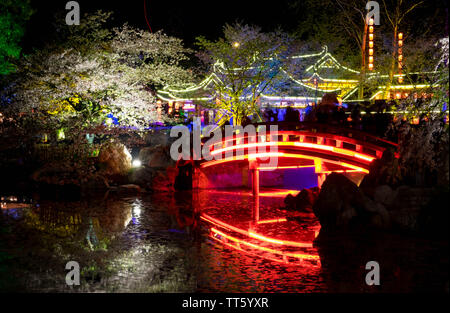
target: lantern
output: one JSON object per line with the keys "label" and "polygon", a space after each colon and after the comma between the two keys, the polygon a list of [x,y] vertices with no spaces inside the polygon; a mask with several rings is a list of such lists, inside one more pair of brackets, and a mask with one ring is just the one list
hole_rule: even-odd
{"label": "lantern", "polygon": [[[399,33],[398,34],[398,65],[399,73],[400,75],[402,74],[403,60],[402,48],[403,44],[403,33],[401,32]],[[398,80],[400,84],[401,83],[403,82],[403,76],[399,76]]]}
{"label": "lantern", "polygon": [[368,62],[368,66],[369,70],[373,70],[374,66],[373,64],[374,60],[374,56],[373,58],[374,52],[374,28],[374,19],[372,18],[370,18],[368,22],[369,24],[369,29],[368,27],[369,33],[368,37],[369,41],[368,43],[369,49],[368,53],[369,55]]}

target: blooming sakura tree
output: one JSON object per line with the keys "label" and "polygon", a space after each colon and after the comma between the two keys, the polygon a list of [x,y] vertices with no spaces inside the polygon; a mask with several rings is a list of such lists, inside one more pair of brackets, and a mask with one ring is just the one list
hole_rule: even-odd
{"label": "blooming sakura tree", "polygon": [[[2,120],[0,124],[0,144],[9,149],[18,151],[22,159],[27,155],[30,164],[48,164],[49,169],[58,169],[72,180],[82,182],[103,175],[96,167],[93,154],[100,151],[100,155],[108,143],[124,133],[129,134],[128,139],[141,141],[140,131],[161,118],[156,111],[155,89],[166,84],[185,84],[191,79],[190,72],[180,65],[190,51],[184,48],[181,40],[168,36],[161,32],[151,33],[133,28],[127,25],[111,30],[103,27],[111,14],[98,12],[83,18],[84,22],[77,26],[60,25],[57,30],[60,40],[23,58],[17,65],[18,71],[8,76],[0,86],[0,109]],[[64,140],[61,144],[47,147],[50,151],[44,159],[34,157],[41,150],[35,146],[37,137],[48,133],[48,138]],[[103,137],[102,146],[95,144],[93,137]],[[169,117],[162,116],[163,121],[170,121]]]}
{"label": "blooming sakura tree", "polygon": [[44,123],[54,120],[74,123],[86,128],[92,128],[108,121],[107,115],[111,114],[118,119],[120,125],[141,130],[157,120],[155,104],[154,88],[164,84],[184,83],[190,80],[190,73],[179,65],[181,61],[187,59],[188,49],[183,48],[182,40],[165,35],[161,32],[153,33],[135,29],[127,25],[111,30],[106,29],[102,26],[111,14],[98,12],[87,18],[84,26],[79,29],[72,27],[64,34],[68,41],[46,47],[25,58],[19,66],[19,71],[13,78],[3,93],[3,99],[8,102],[7,111],[11,111],[41,115]]}

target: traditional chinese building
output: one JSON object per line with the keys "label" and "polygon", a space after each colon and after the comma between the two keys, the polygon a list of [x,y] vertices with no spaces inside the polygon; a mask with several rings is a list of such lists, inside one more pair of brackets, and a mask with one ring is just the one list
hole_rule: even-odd
{"label": "traditional chinese building", "polygon": [[[308,107],[320,102],[324,94],[335,93],[340,104],[377,100],[401,99],[412,95],[417,98],[429,97],[433,73],[420,73],[398,74],[394,75],[395,83],[388,87],[389,75],[382,75],[374,71],[368,71],[365,75],[366,80],[363,99],[358,98],[360,86],[361,75],[360,71],[344,66],[329,52],[325,45],[319,53],[292,56],[294,66],[299,66],[293,75],[280,67],[279,73],[284,76],[284,89],[272,92],[268,91],[262,94],[258,100],[261,109],[273,108],[281,110],[289,106],[302,112]],[[159,104],[168,106],[168,113],[182,107],[187,116],[199,116],[206,123],[214,119],[214,110],[208,109],[217,100],[214,90],[214,84],[223,84],[220,78],[220,72],[223,68],[220,62],[216,62],[210,75],[200,82],[183,88],[167,86],[157,92]]]}

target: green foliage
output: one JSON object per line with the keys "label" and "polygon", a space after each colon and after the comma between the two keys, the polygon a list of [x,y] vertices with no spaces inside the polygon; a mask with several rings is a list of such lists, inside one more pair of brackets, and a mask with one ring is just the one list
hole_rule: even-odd
{"label": "green foliage", "polygon": [[244,118],[253,114],[258,116],[258,99],[268,88],[275,88],[281,81],[280,69],[283,62],[288,62],[290,54],[290,39],[287,35],[280,32],[263,33],[258,27],[237,24],[231,25],[226,24],[224,28],[224,37],[212,42],[203,37],[198,37],[196,43],[202,51],[198,54],[202,61],[212,67],[220,82],[215,81],[215,95],[218,101],[210,106],[217,108],[221,117],[220,125],[232,118],[234,124],[240,125]]}
{"label": "green foliage", "polygon": [[30,0],[2,0],[0,3],[0,75],[7,74],[15,70],[11,60],[19,58],[21,52],[20,41],[24,34],[26,21],[30,18],[33,12],[30,5]]}

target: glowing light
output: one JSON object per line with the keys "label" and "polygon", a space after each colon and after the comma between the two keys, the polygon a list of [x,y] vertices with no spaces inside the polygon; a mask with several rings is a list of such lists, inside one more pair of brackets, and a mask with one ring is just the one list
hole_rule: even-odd
{"label": "glowing light", "polygon": [[262,220],[257,221],[257,224],[261,224],[274,223],[285,222],[288,220],[285,218],[278,218],[278,219]]}
{"label": "glowing light", "polygon": [[[400,76],[401,74],[402,74],[403,60],[402,48],[401,48],[403,45],[403,33],[400,32],[398,35],[398,67]],[[403,76],[401,79],[401,75],[398,79],[399,83],[402,83],[403,81]]]}
{"label": "glowing light", "polygon": [[136,159],[134,161],[133,159],[132,166],[136,168],[141,166],[142,164],[140,160]]}
{"label": "glowing light", "polygon": [[252,231],[247,231],[236,227],[205,214],[202,214],[200,218],[215,225],[226,229],[231,230],[249,237],[270,243],[295,247],[303,247],[301,248],[309,247],[313,247],[312,243],[306,242],[300,242],[285,240],[281,240],[261,235]]}
{"label": "glowing light", "polygon": [[[295,263],[289,263],[286,258],[289,257],[298,258],[300,262],[304,259],[315,261],[316,265],[320,266],[320,259],[318,255],[313,255],[305,254],[287,253],[282,251],[259,246],[255,244],[242,240],[236,238],[225,234],[215,229],[211,229],[212,233],[211,238],[229,247],[248,254],[259,257],[269,260],[283,263],[288,264],[297,264]],[[251,252],[243,249],[242,245],[277,255],[281,255],[282,259],[278,259],[269,257]],[[218,236],[226,239],[226,241],[219,239]],[[235,245],[231,243],[233,241]]]}
{"label": "glowing light", "polygon": [[[275,142],[270,142],[254,143],[246,144],[242,144],[219,149],[215,150],[210,153],[213,156],[227,151],[245,149],[260,147],[264,147],[276,145],[279,146],[294,146],[298,147],[324,150],[359,158],[370,162],[374,160],[374,157],[358,153],[351,150],[344,149],[326,145],[322,144],[318,144],[301,142]],[[273,156],[273,154],[263,153],[256,154],[252,154],[252,156],[261,158],[269,156]]]}
{"label": "glowing light", "polygon": [[312,165],[304,165],[302,166],[287,166],[269,167],[261,167],[257,169],[262,170],[267,170],[284,169],[291,169],[308,168],[312,168],[316,166]]}
{"label": "glowing light", "polygon": [[[303,159],[307,159],[311,160],[320,159],[322,160],[322,158],[314,157],[312,156],[299,154],[281,153],[272,153],[254,154],[250,154],[246,156],[232,157],[220,160],[210,161],[201,164],[201,167],[205,168],[208,167],[228,162],[239,160],[270,157],[286,158]],[[339,165],[353,169],[359,170],[365,173],[369,173],[368,170],[359,166],[349,164],[341,161],[337,161],[329,159],[324,159],[326,162]]]}
{"label": "glowing light", "polygon": [[57,132],[57,139],[60,140],[64,140],[65,138],[65,134],[63,129],[59,129]]}
{"label": "glowing light", "polygon": [[108,118],[105,120],[105,124],[109,126],[111,126],[113,123],[113,119],[112,118]]}
{"label": "glowing light", "polygon": [[186,110],[195,110],[195,105],[191,102],[187,102],[183,104],[183,109]]}
{"label": "glowing light", "polygon": [[240,47],[240,43],[236,41],[237,42],[233,42],[233,47],[235,48],[239,48]]}

